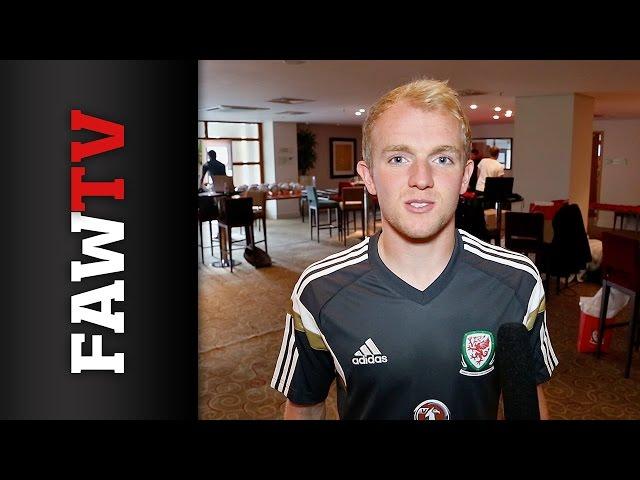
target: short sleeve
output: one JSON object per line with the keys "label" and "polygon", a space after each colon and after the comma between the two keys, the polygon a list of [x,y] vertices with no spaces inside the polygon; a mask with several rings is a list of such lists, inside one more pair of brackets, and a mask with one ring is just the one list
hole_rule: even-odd
{"label": "short sleeve", "polygon": [[272,380],[271,387],[281,392],[291,401],[298,404],[314,404],[324,401],[328,394],[329,389],[335,377],[335,370],[331,356],[320,337],[306,332],[296,312],[291,312],[286,315],[285,331]]}
{"label": "short sleeve", "polygon": [[532,352],[534,368],[534,372],[537,384],[544,383],[550,379],[555,368],[558,364],[558,360],[552,346],[546,322],[546,309],[544,291],[541,280],[538,276],[537,283],[532,292],[528,307],[527,315],[525,318],[525,324],[530,333],[530,341]]}

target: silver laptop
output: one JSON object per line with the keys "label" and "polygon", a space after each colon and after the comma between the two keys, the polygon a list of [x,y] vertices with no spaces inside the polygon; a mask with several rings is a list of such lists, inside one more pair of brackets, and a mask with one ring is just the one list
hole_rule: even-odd
{"label": "silver laptop", "polygon": [[213,190],[218,193],[227,193],[234,192],[235,188],[233,182],[233,177],[228,176],[224,175],[213,175]]}

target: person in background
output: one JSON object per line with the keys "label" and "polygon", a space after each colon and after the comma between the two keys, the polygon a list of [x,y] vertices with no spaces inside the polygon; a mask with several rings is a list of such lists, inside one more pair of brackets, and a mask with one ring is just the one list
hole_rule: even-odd
{"label": "person in background", "polygon": [[534,263],[526,256],[491,245],[455,227],[455,214],[459,196],[466,191],[474,164],[469,158],[471,138],[468,121],[455,91],[444,82],[422,78],[389,91],[370,108],[363,127],[363,159],[356,167],[370,194],[377,196],[382,214],[382,231],[346,250],[328,256],[305,269],[293,289],[285,320],[284,336],[270,385],[286,397],[284,419],[326,419],[326,400],[331,384],[336,381],[340,419],[413,419],[417,420],[464,419],[497,419],[501,388],[495,360],[497,330],[505,323],[518,322],[525,326],[529,343],[541,418],[549,417],[540,384],[549,380],[558,362],[548,337],[543,284]]}
{"label": "person in background", "polygon": [[497,161],[500,151],[499,147],[490,147],[489,152],[490,156],[481,160],[478,164],[478,178],[475,191],[484,192],[486,177],[499,177],[504,176],[504,167],[501,163]]}
{"label": "person in background", "polygon": [[217,153],[213,150],[208,150],[209,161],[203,164],[201,177],[200,182],[200,188],[204,188],[204,182],[207,172],[212,180],[214,175],[226,175],[226,169],[225,165],[217,160]]}

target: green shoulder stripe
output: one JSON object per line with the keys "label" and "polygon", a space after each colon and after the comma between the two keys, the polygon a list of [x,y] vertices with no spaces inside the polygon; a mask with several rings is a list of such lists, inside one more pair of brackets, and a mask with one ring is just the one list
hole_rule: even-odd
{"label": "green shoulder stripe", "polygon": [[307,331],[304,326],[300,315],[295,312],[291,308],[288,312],[292,317],[294,321],[294,327],[297,331],[305,333],[310,344],[313,349],[317,350],[328,351],[328,349],[325,344],[321,336],[315,333]]}
{"label": "green shoulder stripe", "polygon": [[540,302],[537,308],[532,311],[528,316],[525,325],[529,332],[533,327],[536,319],[539,314],[544,312],[546,308],[545,302],[545,298],[543,297]]}

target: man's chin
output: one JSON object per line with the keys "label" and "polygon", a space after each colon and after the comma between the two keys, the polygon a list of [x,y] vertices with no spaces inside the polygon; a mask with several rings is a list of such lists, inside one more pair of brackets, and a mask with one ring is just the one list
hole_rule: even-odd
{"label": "man's chin", "polygon": [[442,231],[443,227],[438,228],[432,227],[415,228],[415,226],[408,227],[400,226],[400,228],[394,228],[401,236],[410,241],[415,242],[425,242],[429,241],[438,235]]}
{"label": "man's chin", "polygon": [[408,241],[418,243],[431,241],[445,230],[449,222],[442,221],[435,225],[406,225],[389,222],[389,226],[394,229],[397,233]]}
{"label": "man's chin", "polygon": [[408,240],[418,243],[423,242],[427,242],[431,240],[439,234],[442,230],[429,230],[427,231],[400,231],[401,235],[405,237]]}

